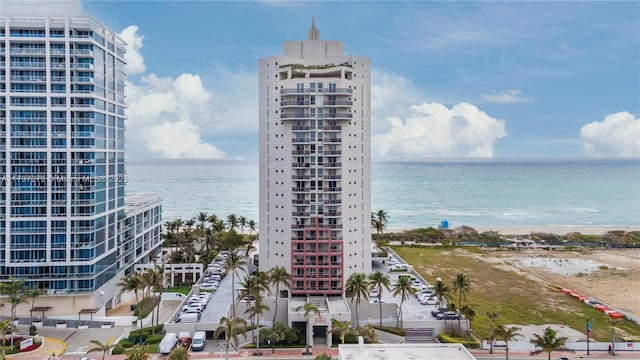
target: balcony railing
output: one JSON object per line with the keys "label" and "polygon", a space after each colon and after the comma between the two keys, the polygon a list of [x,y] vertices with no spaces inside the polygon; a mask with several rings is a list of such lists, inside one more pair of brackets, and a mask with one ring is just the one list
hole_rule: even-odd
{"label": "balcony railing", "polygon": [[306,118],[310,118],[311,116],[309,112],[305,112],[303,113],[284,113],[280,114],[280,118],[282,119],[297,118],[302,119]]}
{"label": "balcony railing", "polygon": [[283,107],[286,106],[308,106],[310,105],[310,101],[299,101],[295,100],[297,101],[283,101],[279,104]]}
{"label": "balcony railing", "polygon": [[333,101],[325,100],[323,103],[323,105],[328,106],[352,106],[353,104],[353,102],[348,100],[337,100]]}
{"label": "balcony railing", "polygon": [[325,113],[324,116],[326,118],[346,118],[350,119],[354,116],[352,115],[354,114],[341,112],[342,113]]}

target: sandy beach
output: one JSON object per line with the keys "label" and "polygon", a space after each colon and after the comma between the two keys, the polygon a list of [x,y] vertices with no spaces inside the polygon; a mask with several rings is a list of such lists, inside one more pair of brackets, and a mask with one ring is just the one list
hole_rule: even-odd
{"label": "sandy beach", "polygon": [[[578,233],[589,235],[599,235],[611,231],[624,231],[628,232],[633,231],[640,231],[640,225],[620,226],[612,226],[564,225],[547,225],[543,226],[471,226],[479,232],[496,231],[503,235],[525,235],[533,233],[551,233],[559,235],[565,235],[569,233],[580,232]],[[396,233],[411,230],[410,228],[406,228],[402,229],[398,228],[389,228],[384,231]]]}
{"label": "sandy beach", "polygon": [[583,226],[563,226],[560,225],[556,226],[506,226],[498,227],[494,226],[490,227],[474,227],[479,232],[492,231],[496,231],[504,235],[524,235],[534,233],[551,233],[559,235],[564,235],[571,233],[578,232],[582,234],[593,235],[598,235],[606,233],[606,232],[619,230],[628,232],[633,231],[640,231],[640,225],[634,226]]}

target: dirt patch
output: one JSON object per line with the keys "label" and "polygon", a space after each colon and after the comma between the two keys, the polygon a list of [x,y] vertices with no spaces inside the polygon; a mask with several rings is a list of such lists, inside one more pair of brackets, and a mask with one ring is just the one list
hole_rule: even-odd
{"label": "dirt patch", "polygon": [[[640,317],[640,258],[640,251],[631,249],[627,250],[564,251],[550,251],[538,249],[507,252],[498,251],[483,255],[475,255],[492,264],[499,263],[499,267],[505,270],[509,269],[537,281],[571,289],[584,296],[591,297],[638,317]],[[579,260],[591,260],[603,265],[596,271],[579,273],[575,275],[563,275],[544,267],[523,267],[511,258],[545,258],[568,262],[566,259]]]}

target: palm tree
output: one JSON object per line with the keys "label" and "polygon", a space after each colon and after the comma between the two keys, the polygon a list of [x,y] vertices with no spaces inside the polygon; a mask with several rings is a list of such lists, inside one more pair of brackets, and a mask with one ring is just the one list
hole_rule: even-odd
{"label": "palm tree", "polygon": [[256,354],[260,356],[260,344],[259,339],[260,323],[260,319],[265,311],[269,311],[270,307],[263,303],[261,297],[256,297],[256,301],[246,309],[245,313],[249,314],[253,324],[253,319],[255,316],[258,330],[258,339],[256,342],[255,329],[252,325],[252,339],[256,344],[257,348],[256,349]]}
{"label": "palm tree", "polygon": [[359,326],[358,307],[359,303],[361,302],[362,298],[368,300],[369,296],[369,282],[367,277],[365,273],[353,273],[347,280],[345,286],[345,290],[346,296],[350,298],[353,303],[355,297],[356,321],[356,326]]}
{"label": "palm tree", "polygon": [[[139,297],[138,293],[142,286],[142,282],[140,276],[137,274],[133,274],[123,278],[122,278],[120,282],[115,285],[121,288],[121,293],[127,291],[133,291],[136,299],[136,303],[140,305]],[[141,320],[140,322],[142,310],[138,308],[138,321],[140,324],[140,328],[142,332],[143,329],[143,325]]]}
{"label": "palm tree", "polygon": [[11,277],[9,282],[0,283],[0,293],[7,295],[8,301],[11,305],[11,320],[14,321],[17,316],[17,308],[20,304],[24,303],[28,303],[27,298],[30,297],[28,288],[25,285],[25,281],[16,279]]}
{"label": "palm tree", "polygon": [[370,324],[368,324],[363,327],[358,328],[357,331],[359,335],[363,337],[364,341],[368,343],[375,343],[377,342],[376,329]]}
{"label": "palm tree", "polygon": [[444,308],[445,306],[445,301],[450,291],[450,289],[445,283],[440,280],[437,280],[434,285],[433,291],[433,295],[431,295],[431,297],[435,297],[437,300],[436,306],[439,308]]}
{"label": "palm tree", "polygon": [[249,229],[249,235],[251,235],[256,231],[257,227],[257,223],[252,219],[250,219],[247,223],[247,225]]}
{"label": "palm tree", "polygon": [[196,219],[200,223],[199,226],[200,229],[204,229],[205,227],[205,223],[208,221],[209,217],[206,212],[199,212],[199,213]]}
{"label": "palm tree", "polygon": [[168,360],[189,360],[190,356],[186,348],[182,347],[183,346],[179,346],[175,348],[174,348],[169,355]]}
{"label": "palm tree", "polygon": [[499,315],[495,312],[489,312],[485,314],[488,318],[490,322],[491,331],[490,334],[490,354],[493,354],[493,350],[495,334],[494,332],[495,320],[498,316]]}
{"label": "palm tree", "polygon": [[0,356],[1,359],[5,359],[5,353],[6,355],[4,343],[5,345],[5,337],[6,333],[12,331],[13,327],[12,319],[8,319],[0,321],[0,330],[2,342],[0,345],[2,349]]}
{"label": "palm tree", "polygon": [[306,331],[305,330],[306,346],[306,352],[302,354],[305,355],[311,355],[311,352],[309,350],[309,333],[310,335],[309,326],[309,320],[311,313],[320,314],[320,310],[314,305],[310,303],[306,303],[302,306],[296,307],[296,311],[304,310],[304,316],[307,320]]}
{"label": "palm tree", "polygon": [[233,251],[228,254],[225,262],[224,267],[227,272],[231,274],[231,297],[233,313],[231,314],[235,319],[236,315],[236,303],[235,299],[236,291],[236,277],[240,280],[240,275],[238,275],[238,270],[242,270],[242,272],[246,272],[245,268],[244,268],[247,264],[246,260],[241,257],[237,252]]}
{"label": "palm tree", "polygon": [[34,288],[36,289],[31,290],[28,294],[31,299],[31,303],[30,320],[30,324],[32,324],[33,320],[33,309],[35,306],[35,299],[44,293],[43,289],[38,288]]}
{"label": "palm tree", "polygon": [[[238,346],[238,340],[237,336],[240,329],[240,327],[245,327],[247,324],[245,319],[235,317],[230,319],[226,317],[222,317],[220,320],[220,326],[217,327],[214,333],[214,337],[218,338],[223,331],[225,335],[226,349],[226,359],[229,360],[229,345],[232,339],[234,340],[235,346],[237,350]],[[246,338],[246,336],[243,332],[242,336]]]}
{"label": "palm tree", "polygon": [[[471,286],[470,281],[464,274],[461,273],[456,275],[456,277],[453,283],[453,287],[454,293],[458,294],[458,309],[462,309],[462,299],[465,298],[466,300],[466,295],[470,290]],[[460,317],[458,317],[458,334],[460,334],[460,327],[461,321]]]}
{"label": "palm tree", "polygon": [[231,214],[227,216],[227,222],[229,230],[233,230],[237,228],[238,226],[238,219],[237,215],[233,214]]}
{"label": "palm tree", "polygon": [[149,351],[148,346],[135,345],[126,351],[126,360],[149,360],[151,357],[149,353]]}
{"label": "palm tree", "polygon": [[[519,327],[511,326],[513,327],[506,327],[502,325],[498,325],[496,328],[495,335],[505,341],[506,360],[509,360],[509,341],[521,336],[523,334],[518,333]],[[493,344],[493,339],[492,342]]]}
{"label": "palm tree", "polygon": [[351,322],[344,321],[340,321],[336,319],[332,319],[332,327],[330,331],[328,332],[332,333],[336,333],[338,334],[342,344],[344,344],[344,339],[347,334],[356,334],[357,332],[351,328]]}
{"label": "palm tree", "polygon": [[238,218],[238,222],[240,229],[240,233],[243,234],[244,230],[244,228],[247,224],[247,219],[245,216],[241,216]]}
{"label": "palm tree", "polygon": [[[142,280],[144,284],[149,290],[149,296],[151,291],[155,291],[159,292],[158,301],[158,305],[161,300],[163,292],[164,284],[164,280],[165,270],[164,266],[160,266],[155,263],[154,268],[147,268],[142,275]],[[159,325],[159,305],[157,311],[154,305],[152,316],[152,331],[155,335],[155,327],[153,327],[153,313],[155,313],[156,320],[154,324]]]}
{"label": "palm tree", "polygon": [[381,209],[376,212],[372,214],[372,225],[374,225],[374,229],[376,230],[377,235],[378,235],[382,234],[387,225],[389,217],[386,211],[382,209]]}
{"label": "palm tree", "polygon": [[381,299],[383,291],[383,287],[390,291],[390,278],[386,275],[380,271],[376,271],[375,273],[369,275],[370,290],[377,289],[378,294],[377,297],[379,305],[379,322],[381,328],[382,326],[382,303]]}
{"label": "palm tree", "polygon": [[93,340],[89,341],[94,345],[94,347],[89,349],[86,353],[97,352],[101,352],[103,353],[102,360],[106,358],[107,353],[110,353],[112,348],[118,345],[114,343],[116,339],[112,337],[105,343],[104,344],[97,340]]}
{"label": "palm tree", "polygon": [[276,266],[269,271],[269,277],[270,283],[276,287],[275,296],[275,306],[273,319],[272,326],[275,325],[278,307],[278,299],[280,296],[280,285],[290,288],[290,275],[284,267],[280,266]]}
{"label": "palm tree", "polygon": [[546,327],[542,336],[533,333],[534,339],[530,339],[530,342],[541,349],[531,352],[531,355],[536,355],[543,352],[548,352],[548,360],[551,360],[551,353],[557,350],[562,351],[566,351],[565,344],[566,346],[567,337],[557,337],[557,332],[550,327]]}
{"label": "palm tree", "polygon": [[474,310],[470,307],[466,305],[465,305],[460,309],[460,313],[465,317],[467,324],[467,331],[470,335],[471,331],[470,322],[473,320],[476,314]]}
{"label": "palm tree", "polygon": [[403,317],[402,308],[404,301],[408,299],[410,294],[414,294],[416,290],[412,288],[412,284],[410,281],[409,277],[402,277],[397,278],[399,279],[394,283],[392,290],[394,296],[401,295],[401,301],[399,311],[400,315],[397,320],[396,327],[399,327],[399,320]]}

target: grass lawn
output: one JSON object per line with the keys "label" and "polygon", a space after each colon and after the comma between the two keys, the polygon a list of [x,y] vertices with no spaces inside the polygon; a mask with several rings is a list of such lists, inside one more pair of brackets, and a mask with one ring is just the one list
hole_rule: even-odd
{"label": "grass lawn", "polygon": [[177,286],[164,291],[167,292],[176,292],[181,293],[185,295],[188,295],[190,292],[192,287],[189,285],[185,285],[183,286]]}
{"label": "grass lawn", "polygon": [[[523,275],[501,268],[499,264],[493,264],[481,259],[492,255],[475,248],[424,247],[416,246],[393,246],[394,250],[430,283],[434,283],[437,276],[451,288],[456,274],[463,273],[471,281],[471,290],[461,304],[470,306],[475,312],[476,316],[471,323],[474,335],[487,339],[490,335],[490,323],[485,314],[489,312],[496,312],[499,316],[496,322],[500,324],[511,324],[530,325],[553,324],[564,325],[584,333],[586,329],[586,320],[591,319],[593,324],[592,337],[598,341],[610,341],[611,333],[611,324],[608,317],[601,312],[567,295],[549,288]],[[640,340],[640,326],[627,320],[617,322],[617,337],[621,340]],[[458,305],[458,297],[451,292],[454,302]]]}

